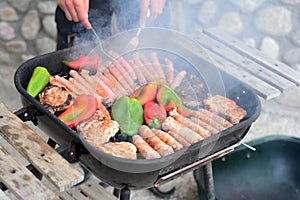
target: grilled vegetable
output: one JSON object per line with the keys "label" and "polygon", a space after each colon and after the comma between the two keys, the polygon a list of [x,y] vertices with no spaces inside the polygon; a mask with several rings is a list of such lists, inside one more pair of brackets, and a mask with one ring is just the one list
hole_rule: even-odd
{"label": "grilled vegetable", "polygon": [[134,98],[131,98],[131,100],[128,96],[124,96],[120,98],[113,104],[112,109],[112,118],[119,123],[121,134],[129,136],[134,135],[138,133],[138,129],[143,123],[143,110],[142,106],[138,100]]}
{"label": "grilled vegetable", "polygon": [[148,102],[153,101],[156,95],[157,91],[158,84],[156,82],[153,82],[149,83],[140,87],[134,91],[130,97],[132,98],[136,98],[141,104],[142,105],[146,104]]}
{"label": "grilled vegetable", "polygon": [[70,60],[63,60],[62,63],[63,63],[69,67],[75,69],[75,70],[84,69],[88,69],[97,70],[99,66],[100,62],[100,58],[99,55],[93,55],[89,56],[83,55],[84,56],[80,56],[78,59],[69,61]]}
{"label": "grilled vegetable", "polygon": [[50,74],[46,68],[41,66],[37,66],[34,70],[32,75],[29,81],[29,83],[26,90],[32,97],[36,97],[45,87],[49,82],[50,78]]}
{"label": "grilled vegetable", "polygon": [[151,127],[159,129],[161,127],[161,123],[166,119],[166,112],[163,106],[158,104],[153,101],[146,103],[144,107],[144,118],[147,125]]}
{"label": "grilled vegetable", "polygon": [[189,109],[184,106],[181,101],[179,97],[175,92],[174,90],[169,87],[165,85],[162,85],[158,90],[156,97],[156,99],[159,103],[159,104],[163,106],[167,112],[171,111],[172,109],[176,108],[179,113],[185,116],[189,116],[192,115],[192,110]]}
{"label": "grilled vegetable", "polygon": [[59,116],[58,118],[71,128],[73,128],[81,122],[88,119],[93,116],[96,111],[98,107],[98,103],[97,99],[93,95],[83,94],[76,98],[73,104],[74,105],[70,107]]}

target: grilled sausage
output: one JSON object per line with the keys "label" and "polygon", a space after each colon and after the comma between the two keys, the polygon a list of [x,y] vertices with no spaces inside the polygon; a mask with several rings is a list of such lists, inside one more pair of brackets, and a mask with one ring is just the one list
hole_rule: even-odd
{"label": "grilled sausage", "polygon": [[162,129],[165,131],[171,131],[179,135],[185,139],[188,142],[192,144],[197,142],[203,139],[199,134],[190,129],[189,128],[180,126],[180,123],[178,122],[173,118],[169,116],[169,117],[165,118],[167,119],[162,123]]}
{"label": "grilled sausage", "polygon": [[131,88],[134,88],[135,86],[134,80],[131,77],[129,72],[127,71],[126,70],[120,62],[116,60],[117,61],[113,61],[115,62],[113,63],[119,71],[123,76],[123,77],[127,82]]}
{"label": "grilled sausage", "polygon": [[86,70],[82,70],[81,73],[82,77],[87,81],[96,92],[96,93],[104,98],[108,97],[107,96],[107,93],[105,91],[100,85],[96,83],[94,79],[90,76],[88,71]]}
{"label": "grilled sausage", "polygon": [[174,76],[174,67],[172,62],[166,57],[165,59],[166,67],[166,71],[165,75],[166,73],[166,78],[167,82],[169,85],[173,82]]}
{"label": "grilled sausage", "polygon": [[171,84],[170,87],[174,90],[179,86],[186,75],[187,74],[185,70],[184,70],[180,72],[179,72],[174,79]]}
{"label": "grilled sausage", "polygon": [[143,54],[139,54],[140,58],[140,59],[143,64],[148,70],[151,74],[153,78],[153,81],[157,81],[159,78],[159,76],[156,69],[154,67],[148,58]]}
{"label": "grilled sausage", "polygon": [[142,157],[144,157],[146,159],[152,159],[159,158],[161,157],[159,153],[152,148],[146,141],[144,141],[142,137],[138,135],[133,135],[132,138],[134,144],[137,148],[139,154],[140,153]]}
{"label": "grilled sausage", "polygon": [[166,78],[163,70],[158,58],[157,53],[153,52],[152,51],[151,56],[154,68],[156,69],[158,74],[158,78],[162,80],[160,81],[162,84],[166,83]]}
{"label": "grilled sausage", "polygon": [[139,53],[134,53],[133,57],[134,61],[135,62],[137,66],[140,70],[144,76],[147,80],[148,81],[150,82],[154,80],[154,78],[150,71],[147,68],[142,62],[140,59],[140,57]]}
{"label": "grilled sausage", "polygon": [[177,141],[184,147],[187,147],[191,145],[191,143],[187,142],[184,138],[177,134],[171,131],[166,132]]}
{"label": "grilled sausage", "polygon": [[198,118],[194,117],[189,118],[195,123],[198,124],[203,127],[207,130],[212,134],[218,133],[220,131],[209,124],[206,123]]}
{"label": "grilled sausage", "polygon": [[177,151],[183,148],[183,145],[181,144],[175,139],[167,133],[161,130],[156,129],[152,129],[153,133],[157,136],[164,142],[168,145],[172,147],[174,151]]}
{"label": "grilled sausage", "polygon": [[145,77],[141,71],[141,69],[135,64],[133,60],[129,60],[128,63],[131,65],[135,72],[137,76],[138,81],[140,85],[144,85],[148,82],[147,81]]}
{"label": "grilled sausage", "polygon": [[173,148],[168,145],[162,141],[159,137],[156,136],[148,126],[144,125],[142,125],[139,129],[139,135],[155,150],[161,155],[159,156],[165,156],[174,153]]}
{"label": "grilled sausage", "polygon": [[181,125],[181,126],[186,127],[194,131],[199,134],[202,138],[204,138],[210,135],[209,131],[206,129],[195,123],[191,120],[188,118],[183,116],[176,111],[176,109],[174,109],[170,111],[169,114],[171,116],[177,121],[182,124]]}

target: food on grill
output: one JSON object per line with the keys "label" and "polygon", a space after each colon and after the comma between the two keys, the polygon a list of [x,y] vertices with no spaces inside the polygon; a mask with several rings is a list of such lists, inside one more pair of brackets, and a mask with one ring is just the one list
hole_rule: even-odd
{"label": "food on grill", "polygon": [[58,118],[71,128],[73,128],[81,122],[86,120],[93,116],[96,111],[98,107],[98,102],[96,98],[92,95],[89,95],[83,94],[78,97],[74,101],[73,105],[68,108],[61,114],[60,114]]}
{"label": "food on grill", "polygon": [[166,119],[162,124],[162,129],[165,131],[171,131],[179,135],[183,138],[188,142],[192,144],[193,144],[203,139],[205,139],[204,138],[194,131],[186,127],[182,126],[180,122],[176,121],[173,117],[170,116],[166,118]]}
{"label": "food on grill", "polygon": [[139,126],[140,127],[143,123],[143,109],[140,103],[137,99],[133,98],[129,98],[128,96],[124,96],[120,98],[113,104],[111,115],[112,113],[112,118],[118,122],[120,126],[120,130],[121,134],[128,135],[133,135],[138,133]]}
{"label": "food on grill", "polygon": [[130,98],[136,98],[141,104],[142,105],[146,104],[146,103],[154,100],[156,96],[157,92],[158,84],[155,82],[151,82],[149,83],[144,85],[136,89],[130,96]]}
{"label": "food on grill", "polygon": [[152,148],[160,154],[160,156],[165,156],[174,153],[174,151],[171,146],[168,145],[162,141],[159,137],[155,135],[149,127],[145,125],[142,125],[139,129],[139,134]]}
{"label": "food on grill", "polygon": [[27,91],[27,93],[33,97],[36,97],[45,87],[49,82],[50,78],[50,74],[46,68],[41,66],[37,66],[34,70],[29,81],[26,91]]}
{"label": "food on grill", "polygon": [[100,62],[100,58],[99,55],[95,55],[97,54],[89,56],[83,55],[78,58],[74,60],[63,60],[62,63],[63,63],[67,66],[76,70],[85,69],[90,69],[97,70],[99,66]]}
{"label": "food on grill", "polygon": [[177,151],[183,148],[183,145],[178,142],[177,140],[167,133],[161,130],[157,129],[153,129],[155,128],[151,129],[154,134],[158,137],[165,143],[171,147],[172,147],[174,151]]}
{"label": "food on grill", "polygon": [[83,136],[85,140],[95,147],[98,148],[98,146],[106,143],[109,142],[110,138],[114,136],[119,130],[119,125],[116,121],[112,120],[109,113],[105,107],[101,106],[95,113],[92,117],[85,121],[83,121],[76,126],[76,128],[79,134]]}
{"label": "food on grill", "polygon": [[[98,58],[86,56],[67,64],[74,68],[69,71],[69,76],[54,75],[50,77],[50,84],[39,96],[40,102],[69,126],[77,131],[88,142],[98,150],[119,157],[133,159],[137,158],[136,151],[145,159],[159,158],[171,154],[232,126],[238,123],[247,113],[231,99],[218,95],[206,98],[209,94],[205,93],[205,85],[197,75],[190,73],[188,68],[178,72],[174,71],[174,65],[170,58],[159,55],[155,52],[151,52],[148,57],[140,52],[136,52],[127,57],[117,57],[116,53],[108,52],[117,59],[110,61],[106,61],[104,66],[100,66]],[[164,58],[164,62],[160,62],[159,58]],[[57,112],[66,109],[62,114]],[[72,96],[75,102],[70,101]],[[87,58],[87,63],[82,62]],[[89,100],[83,98],[89,96]],[[72,105],[68,109],[66,105]]]}
{"label": "food on grill", "polygon": [[153,101],[150,101],[144,105],[144,118],[145,122],[149,127],[156,128],[161,128],[161,126],[162,122],[166,119],[167,115],[167,114],[163,106]]}
{"label": "food on grill", "polygon": [[179,72],[174,79],[170,86],[174,91],[181,83],[186,75],[187,72],[184,70],[180,72]]}
{"label": "food on grill", "polygon": [[52,85],[48,86],[39,94],[40,103],[52,113],[53,113],[65,110],[73,104],[73,97],[70,91],[69,91],[63,87]]}
{"label": "food on grill", "polygon": [[247,114],[245,110],[239,107],[234,101],[227,98],[223,96],[219,95],[216,95],[212,97],[204,100],[204,104],[209,107],[209,111],[210,109],[211,111],[219,114],[225,116],[225,118],[229,120],[232,124],[236,124]]}
{"label": "food on grill", "polygon": [[192,144],[188,142],[182,137],[178,134],[175,133],[171,131],[166,132],[171,136],[177,141],[184,147],[188,147]]}
{"label": "food on grill", "polygon": [[168,84],[171,84],[173,82],[174,76],[174,68],[173,64],[170,59],[166,57],[165,59],[166,67],[166,73],[165,71],[166,75],[166,79]]}
{"label": "food on grill", "polygon": [[133,137],[132,135],[133,143],[137,148],[139,155],[140,153],[142,157],[146,159],[152,159],[159,158],[161,157],[159,153],[152,148],[142,137],[138,135],[134,135]]}
{"label": "food on grill", "polygon": [[190,119],[186,117],[185,117],[178,113],[176,109],[174,109],[169,112],[169,116],[173,117],[173,118],[183,126],[184,126],[194,131],[199,134],[202,138],[205,138],[211,135],[209,131],[203,127],[198,124],[195,123]]}
{"label": "food on grill", "polygon": [[103,152],[114,156],[123,158],[128,159],[137,159],[137,149],[135,145],[131,143],[127,142],[111,142],[107,143],[99,145],[96,146],[97,149]]}

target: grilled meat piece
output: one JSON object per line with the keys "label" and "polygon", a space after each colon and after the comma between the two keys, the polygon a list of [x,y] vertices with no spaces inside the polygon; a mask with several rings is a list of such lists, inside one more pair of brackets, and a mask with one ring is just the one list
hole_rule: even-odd
{"label": "grilled meat piece", "polygon": [[134,145],[137,147],[138,151],[141,155],[143,157],[146,159],[152,159],[159,158],[161,157],[159,153],[152,148],[142,137],[138,135],[135,135],[132,137]]}
{"label": "grilled meat piece", "polygon": [[187,142],[184,138],[177,134],[171,131],[166,132],[177,141],[184,147],[187,147],[191,145],[191,143]]}
{"label": "grilled meat piece", "polygon": [[82,122],[76,126],[77,131],[84,137],[84,139],[92,145],[96,147],[109,141],[110,138],[116,134],[119,130],[119,124],[115,121],[111,120],[109,113],[106,108],[102,105],[99,108],[91,118],[83,122]]}
{"label": "grilled meat piece", "polygon": [[110,142],[108,143],[107,143],[95,146],[97,149],[103,152],[114,156],[123,158],[128,159],[137,159],[137,149],[135,145],[131,143],[127,142]]}
{"label": "grilled meat piece", "polygon": [[182,126],[189,128],[197,133],[202,137],[204,138],[211,135],[211,133],[207,130],[198,124],[195,123],[190,119],[186,117],[185,117],[178,113],[176,109],[174,109],[169,112],[169,116],[173,117],[175,120],[182,124]]}
{"label": "grilled meat piece", "polygon": [[39,99],[41,104],[45,106],[51,113],[53,113],[64,110],[69,107],[73,104],[73,97],[70,92],[66,88],[57,86],[55,85],[49,85],[51,86],[47,86],[39,95]]}
{"label": "grilled meat piece", "polygon": [[165,156],[174,153],[173,148],[168,145],[162,141],[159,137],[155,135],[149,127],[145,125],[142,125],[139,129],[139,135],[155,150],[161,155],[159,156]]}
{"label": "grilled meat piece", "polygon": [[168,145],[172,147],[174,151],[177,151],[183,148],[183,145],[181,144],[175,139],[167,133],[161,130],[156,129],[152,129],[153,133],[157,136],[164,142]]}
{"label": "grilled meat piece", "polygon": [[232,100],[223,96],[219,95],[216,95],[212,97],[204,100],[204,104],[209,107],[209,110],[223,116],[227,119],[233,124],[237,124],[247,113],[244,109],[240,107]]}
{"label": "grilled meat piece", "polygon": [[185,139],[188,142],[192,144],[197,142],[203,139],[199,134],[192,130],[186,127],[181,126],[180,122],[176,121],[173,117],[170,116],[166,118],[166,119],[162,124],[162,129],[165,131],[170,131],[174,132],[174,133],[179,135]]}

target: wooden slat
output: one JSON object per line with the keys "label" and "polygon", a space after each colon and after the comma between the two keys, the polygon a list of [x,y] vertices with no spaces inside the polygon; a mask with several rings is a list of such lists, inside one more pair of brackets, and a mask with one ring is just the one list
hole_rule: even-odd
{"label": "wooden slat", "polygon": [[72,188],[72,189],[62,193],[58,194],[59,197],[64,200],[70,200],[68,199],[70,196],[77,200],[89,199],[90,200],[116,200],[117,198],[115,197],[99,185],[99,180],[95,178],[92,177],[84,183],[77,186],[78,187]]}
{"label": "wooden slat", "polygon": [[220,56],[232,62],[244,70],[250,73],[254,76],[259,78],[276,88],[280,90],[282,92],[295,85],[294,83],[281,76],[276,73],[272,72],[272,71],[240,54],[239,54],[230,48],[219,42],[203,34],[198,34],[197,38],[196,38],[198,42],[204,46],[204,47],[209,49]]}
{"label": "wooden slat", "polygon": [[8,195],[5,194],[7,193],[4,193],[1,189],[0,191],[0,199],[3,200],[11,200],[10,196],[9,198]]}
{"label": "wooden slat", "polygon": [[267,83],[256,77],[244,70],[243,70],[234,64],[213,53],[208,50],[207,51],[209,54],[214,60],[217,66],[217,67],[230,74],[238,79],[242,82],[249,85],[256,93],[258,95],[267,100],[274,98],[280,95],[281,93],[280,91]]}
{"label": "wooden slat", "polygon": [[211,61],[215,62],[212,64],[217,64],[216,68],[217,67],[219,68],[243,82],[247,84],[254,89],[256,93],[260,96],[265,99],[270,99],[279,96],[281,92],[276,88],[265,82],[265,81],[258,78],[252,74],[242,69],[238,66],[231,62],[214,53],[208,49],[195,45],[194,46],[188,45],[180,40],[176,38],[177,39],[172,41],[176,43],[179,45],[197,56],[210,63]]}
{"label": "wooden slat", "polygon": [[263,56],[263,54],[257,49],[252,48],[248,46],[241,41],[227,34],[222,33],[214,28],[215,29],[209,29],[203,30],[203,33],[206,34],[211,37],[222,42],[226,45],[235,50],[242,55],[243,55],[253,60],[267,68],[275,73],[276,73],[285,78],[293,82],[298,86],[300,85],[300,72],[297,71],[293,69],[287,65],[277,60]]}
{"label": "wooden slat", "polygon": [[23,200],[33,199],[46,200],[55,199],[54,193],[41,183],[34,175],[13,156],[0,144],[0,179],[4,184],[18,199]]}
{"label": "wooden slat", "polygon": [[22,121],[13,113],[2,103],[0,103],[0,133],[2,136],[9,143],[39,171],[42,175],[48,179],[57,187],[62,191],[68,189],[83,180],[84,175],[77,170],[53,149],[37,134],[27,125]]}

